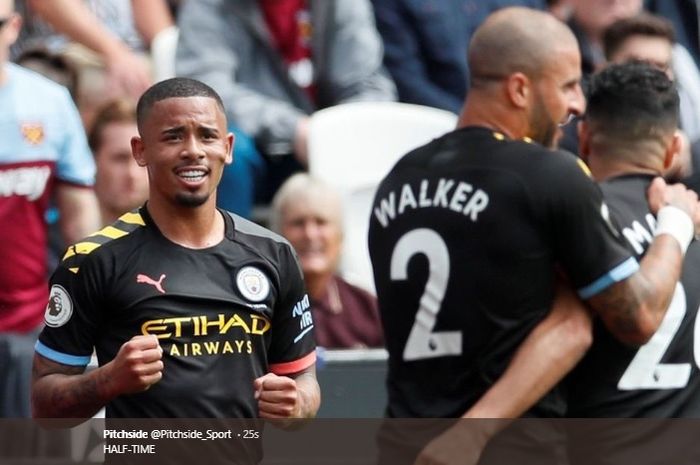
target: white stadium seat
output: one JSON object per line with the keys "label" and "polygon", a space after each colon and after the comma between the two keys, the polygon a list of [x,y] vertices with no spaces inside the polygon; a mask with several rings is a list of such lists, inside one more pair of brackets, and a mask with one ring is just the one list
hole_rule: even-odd
{"label": "white stadium seat", "polygon": [[309,170],[311,174],[324,180],[336,188],[343,198],[344,242],[340,271],[345,279],[370,291],[375,292],[367,244],[367,235],[371,203],[379,183],[402,155],[455,128],[457,119],[455,114],[442,110],[424,106],[393,102],[355,102],[331,107],[314,113],[311,119],[309,131]]}

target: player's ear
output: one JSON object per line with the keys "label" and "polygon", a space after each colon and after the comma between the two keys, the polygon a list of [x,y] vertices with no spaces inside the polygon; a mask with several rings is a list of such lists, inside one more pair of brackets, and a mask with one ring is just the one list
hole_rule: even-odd
{"label": "player's ear", "polygon": [[9,19],[9,23],[2,28],[5,29],[6,35],[5,39],[8,46],[14,44],[19,36],[22,26],[23,20],[21,16],[17,13],[13,13]]}
{"label": "player's ear", "polygon": [[131,137],[131,143],[132,155],[137,164],[142,167],[146,166],[147,162],[144,156],[144,147],[142,139],[138,136]]}
{"label": "player's ear", "polygon": [[585,119],[581,119],[577,124],[578,146],[578,150],[580,158],[587,162],[590,151],[590,127]]}
{"label": "player's ear", "polygon": [[235,137],[233,133],[228,133],[226,137],[227,145],[227,155],[225,163],[229,164],[233,163],[234,157],[233,152],[235,141]]}
{"label": "player's ear", "polygon": [[507,76],[505,83],[507,96],[511,104],[520,109],[525,109],[529,107],[531,98],[532,88],[532,82],[523,72],[517,72]]}
{"label": "player's ear", "polygon": [[676,158],[682,156],[682,152],[684,149],[689,151],[689,147],[684,147],[684,136],[680,130],[676,130],[674,133],[672,138],[666,148],[664,156],[664,165],[663,167],[665,171],[672,166]]}

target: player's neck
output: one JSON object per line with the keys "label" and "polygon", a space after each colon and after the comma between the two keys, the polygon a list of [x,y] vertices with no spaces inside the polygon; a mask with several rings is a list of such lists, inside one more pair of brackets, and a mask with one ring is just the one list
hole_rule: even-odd
{"label": "player's neck", "polygon": [[659,170],[645,164],[639,164],[624,160],[611,160],[604,158],[591,155],[588,160],[588,164],[594,179],[598,182],[625,175],[640,174],[645,174],[657,176],[661,174]]}
{"label": "player's neck", "polygon": [[524,127],[521,131],[513,111],[508,111],[500,105],[498,101],[494,99],[490,99],[488,94],[484,95],[478,95],[474,92],[467,97],[467,101],[459,117],[458,124],[459,128],[470,126],[477,126],[489,128],[504,135],[509,138],[514,139],[519,139],[525,136]]}
{"label": "player's neck", "polygon": [[153,198],[147,204],[148,213],[162,234],[170,241],[187,248],[200,249],[214,246],[223,240],[225,231],[225,224],[222,215],[217,212],[214,195],[204,204],[197,207],[188,207],[176,205]]}

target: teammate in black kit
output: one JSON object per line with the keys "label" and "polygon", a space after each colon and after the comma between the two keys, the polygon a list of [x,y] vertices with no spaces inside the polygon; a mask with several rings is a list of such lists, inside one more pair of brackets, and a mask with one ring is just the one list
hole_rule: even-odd
{"label": "teammate in black kit", "polygon": [[[650,213],[646,199],[646,191],[653,178],[668,168],[679,149],[679,139],[675,133],[678,123],[678,98],[675,85],[662,73],[642,63],[608,67],[592,79],[587,114],[581,126],[581,155],[586,157],[594,178],[598,181],[613,215],[619,223],[621,234],[628,246],[639,259],[643,256],[649,245],[656,226],[656,218]],[[700,244],[692,242],[687,250],[681,277],[670,305],[659,330],[649,342],[640,348],[629,347],[612,338],[597,321],[594,326],[594,345],[568,378],[569,390],[568,416],[586,417],[700,417],[700,378],[695,353],[694,327],[700,299]]]}
{"label": "teammate in black kit", "polygon": [[[222,102],[214,91],[200,82],[177,78],[156,84],[139,99],[138,122],[140,137],[132,139],[133,156],[149,171],[150,199],[140,210],[123,215],[117,222],[69,248],[53,277],[45,328],[37,342],[34,366],[33,407],[35,417],[89,418],[106,404],[108,417],[153,417],[280,418],[313,416],[318,409],[320,396],[314,369],[315,361],[311,314],[300,269],[291,246],[281,238],[239,217],[215,209],[216,190],[224,165],[232,160],[233,135],[227,134]],[[84,372],[94,346],[100,367],[88,373]]]}
{"label": "teammate in black kit", "polygon": [[[647,251],[657,225],[657,219],[649,210],[645,197],[652,178],[666,171],[679,151],[680,141],[676,132],[678,124],[678,95],[675,87],[664,73],[644,64],[612,65],[591,80],[588,110],[579,130],[581,153],[588,161],[593,175],[600,185],[612,213],[619,223],[621,235],[637,257],[642,257]],[[625,418],[634,417],[685,417],[696,418],[700,416],[700,381],[695,327],[700,300],[700,244],[692,242],[686,253],[681,277],[661,325],[650,341],[640,348],[629,347],[612,338],[596,320],[594,327],[594,344],[567,379],[568,395],[568,416]],[[673,423],[646,422],[602,424],[578,421],[571,425],[569,446],[571,463],[591,465],[602,463],[699,463],[700,453],[694,429],[681,422]]]}
{"label": "teammate in black kit", "polygon": [[[584,109],[580,85],[580,59],[575,38],[567,28],[549,15],[524,8],[508,8],[495,13],[478,29],[471,42],[469,58],[472,85],[457,130],[404,156],[379,186],[371,214],[369,245],[389,355],[388,416],[402,417],[519,416],[575,363],[585,350],[589,328],[584,324],[585,310],[566,307],[550,314],[555,290],[555,267],[561,267],[577,290],[616,337],[631,343],[644,343],[657,328],[675,286],[683,256],[679,243],[689,242],[694,232],[692,217],[697,220],[697,197],[680,186],[670,188],[658,179],[649,191],[654,204],[676,204],[668,227],[654,241],[640,266],[625,246],[609,218],[600,191],[584,172],[585,167],[570,154],[548,150],[557,136],[558,124]],[[417,463],[443,463],[461,452],[458,427],[426,447]],[[564,407],[555,389],[528,411],[529,416],[563,416]]]}

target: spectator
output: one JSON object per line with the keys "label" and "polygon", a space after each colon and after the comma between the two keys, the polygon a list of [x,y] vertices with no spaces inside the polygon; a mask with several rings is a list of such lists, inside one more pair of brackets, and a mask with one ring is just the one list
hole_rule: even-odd
{"label": "spectator", "polygon": [[[613,54],[606,52],[605,31],[618,21],[628,20],[642,13],[642,0],[622,0],[611,2],[600,0],[593,0],[592,4],[583,0],[570,0],[574,17],[569,23],[577,38],[582,56],[582,68],[584,77],[606,65]],[[672,65],[681,97],[681,126],[688,141],[684,152],[689,155],[690,145],[700,138],[700,73],[690,57],[687,50],[680,44],[674,44],[672,52]],[[648,16],[642,16],[641,20],[634,20],[630,23],[622,23],[619,29],[612,32],[611,42],[616,42],[617,46],[624,41],[631,46],[635,55],[655,60],[654,54],[664,53],[664,46],[651,48],[639,45],[639,35],[657,37],[651,41],[657,43],[667,41],[660,34],[670,35],[660,29],[668,29],[667,25],[658,25],[658,19],[653,19],[655,32],[649,31]],[[578,144],[574,124],[566,128],[564,140],[560,143],[562,147],[574,153],[578,152]],[[615,61],[619,62],[624,58],[633,56],[625,49],[619,49],[615,54]],[[629,42],[625,40],[633,35],[638,36]]]}
{"label": "spectator", "polygon": [[136,106],[130,100],[119,99],[109,102],[98,111],[88,139],[95,158],[96,170],[95,190],[100,206],[102,225],[112,224],[123,214],[143,204],[148,199],[148,178],[145,168],[138,166],[131,153],[131,139],[138,135],[136,123]]}
{"label": "spectator", "polygon": [[643,12],[629,18],[625,18],[617,21],[604,31],[603,41],[605,56],[607,61],[615,64],[619,64],[631,61],[643,61],[666,73],[669,78],[673,78],[672,63],[672,48],[675,41],[675,35],[673,26],[669,21],[657,16]]}
{"label": "spectator", "polygon": [[316,110],[341,103],[360,100],[395,100],[395,87],[382,68],[382,50],[381,41],[375,27],[369,0],[312,0],[308,2],[299,0],[203,0],[185,2],[180,9],[179,20],[180,35],[177,48],[176,71],[178,75],[193,77],[209,84],[221,94],[231,122],[253,137],[262,153],[268,157],[293,154],[297,163],[292,163],[289,158],[277,163],[269,163],[269,194],[273,193],[280,182],[292,171],[307,163],[307,135],[309,116]]}
{"label": "spectator", "polygon": [[[264,161],[256,147],[254,140],[234,125],[230,124],[229,129],[235,136],[234,162],[226,166],[223,173],[221,182],[217,191],[217,206],[224,209],[235,213],[247,219],[253,219],[253,208],[260,185],[266,174],[266,167]],[[254,218],[260,222],[265,222],[266,218]]]}
{"label": "spectator", "polygon": [[689,53],[693,58],[696,67],[700,67],[700,31],[698,26],[700,11],[697,1],[691,0],[645,0],[645,8],[651,12],[664,17],[670,20],[674,26],[678,43],[682,45]]}
{"label": "spectator", "polygon": [[29,69],[38,73],[67,88],[75,102],[78,81],[77,74],[73,67],[65,58],[60,55],[54,55],[45,50],[39,49],[34,49],[26,52],[15,59],[15,63],[25,68]]}
{"label": "spectator", "polygon": [[584,75],[588,75],[602,68],[606,62],[603,46],[603,35],[605,30],[617,20],[634,16],[642,10],[642,0],[570,0],[571,16],[569,24],[578,41],[582,60],[582,70]]}
{"label": "spectator", "polygon": [[107,100],[118,97],[128,97],[136,99],[152,81],[150,66],[146,55],[149,45],[160,32],[174,25],[166,0],[25,0],[27,13],[31,16],[31,22],[21,38],[21,46],[14,54],[36,47],[47,48],[51,53],[64,55],[79,73],[77,99],[86,127],[90,127],[95,110]]}
{"label": "spectator", "polygon": [[271,221],[272,227],[290,241],[298,255],[311,301],[317,344],[327,348],[348,348],[379,347],[384,345],[376,298],[368,292],[349,283],[336,274],[342,243],[342,209],[341,200],[337,192],[322,181],[304,173],[298,173],[289,178],[280,188],[273,200]]}
{"label": "spectator", "polygon": [[60,230],[65,241],[75,241],[99,227],[99,212],[92,188],[95,167],[77,111],[67,89],[35,73],[8,62],[9,48],[19,34],[22,19],[14,12],[12,0],[0,0],[0,106],[3,110],[0,119],[0,222],[3,226],[3,238],[0,245],[0,326],[0,416],[20,417],[29,415],[29,390],[32,346],[41,325],[48,295],[47,282],[47,229],[44,216],[52,198],[60,213]]}
{"label": "spectator", "polygon": [[662,17],[643,12],[634,16],[614,22],[605,32],[603,36],[604,49],[607,60],[613,63],[621,63],[633,60],[639,60],[647,62],[667,73],[671,79],[676,81],[680,98],[680,126],[692,144],[700,139],[700,72],[684,47],[675,43],[675,34],[672,23]]}
{"label": "spectator", "polygon": [[570,0],[547,0],[547,10],[561,21],[566,22],[570,21],[571,13],[571,9]]}
{"label": "spectator", "polygon": [[470,38],[477,26],[493,11],[508,6],[519,5],[542,9],[546,6],[544,0],[372,0],[378,29],[382,36],[385,49],[384,62],[396,84],[400,100],[404,102],[425,105],[459,113],[467,90],[468,70],[465,58]]}

